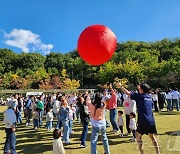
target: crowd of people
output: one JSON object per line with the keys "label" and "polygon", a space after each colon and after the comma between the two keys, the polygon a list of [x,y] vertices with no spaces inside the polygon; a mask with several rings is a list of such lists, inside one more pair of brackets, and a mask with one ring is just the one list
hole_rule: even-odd
{"label": "crowd of people", "polygon": [[[157,133],[155,121],[153,114],[153,110],[156,111],[162,110],[165,104],[167,103],[167,111],[173,111],[175,105],[178,112],[179,111],[180,93],[176,90],[169,90],[166,94],[159,89],[154,92],[150,92],[150,88],[147,84],[143,84],[137,87],[137,91],[131,92],[118,83],[122,93],[117,92],[110,83],[109,90],[105,89],[103,92],[89,93],[87,90],[84,94],[79,93],[67,94],[62,94],[62,93],[37,96],[30,95],[27,99],[17,94],[13,95],[13,97],[8,100],[6,104],[8,108],[4,114],[4,118],[6,138],[4,149],[4,153],[9,153],[16,154],[16,139],[15,132],[17,124],[23,124],[22,116],[24,116],[26,120],[26,126],[31,126],[35,131],[45,125],[48,131],[52,131],[54,140],[53,145],[53,153],[56,154],[65,153],[63,145],[66,144],[71,144],[70,136],[74,133],[73,128],[73,124],[75,120],[82,124],[82,133],[79,139],[80,147],[87,148],[86,139],[88,132],[88,128],[91,128],[91,154],[97,154],[97,147],[96,147],[99,134],[101,134],[101,138],[103,143],[105,153],[110,154],[109,142],[106,133],[106,128],[112,126],[112,133],[116,134],[120,137],[125,136],[132,135],[131,142],[137,141],[140,153],[143,154],[143,148],[142,136],[145,134],[149,135],[155,149],[156,154],[160,153],[158,144],[155,135]],[[124,123],[123,114],[125,114],[125,121],[127,133],[124,133]],[[124,110],[118,110],[118,106],[122,105]],[[110,122],[106,119],[109,111]],[[43,119],[45,116],[46,124],[43,124]],[[135,120],[137,115],[137,121]]]}

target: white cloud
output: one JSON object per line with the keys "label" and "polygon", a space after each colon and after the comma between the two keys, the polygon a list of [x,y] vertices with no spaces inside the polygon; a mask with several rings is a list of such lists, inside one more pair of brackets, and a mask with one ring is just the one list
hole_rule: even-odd
{"label": "white cloud", "polygon": [[5,44],[11,46],[16,47],[22,49],[23,52],[29,52],[30,50],[35,51],[43,51],[45,55],[46,54],[50,53],[50,51],[53,47],[53,45],[51,44],[46,44],[42,43],[42,42],[39,35],[31,32],[30,30],[18,29],[13,29],[9,34],[7,33],[4,34],[5,39]]}

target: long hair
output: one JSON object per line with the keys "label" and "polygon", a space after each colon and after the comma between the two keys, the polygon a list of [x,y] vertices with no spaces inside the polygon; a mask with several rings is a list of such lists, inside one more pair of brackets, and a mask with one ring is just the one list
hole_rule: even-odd
{"label": "long hair", "polygon": [[102,100],[101,102],[102,98],[100,94],[101,93],[98,93],[95,95],[95,99],[93,105],[95,106],[94,117],[96,113],[96,111],[99,107],[100,109],[102,105]]}

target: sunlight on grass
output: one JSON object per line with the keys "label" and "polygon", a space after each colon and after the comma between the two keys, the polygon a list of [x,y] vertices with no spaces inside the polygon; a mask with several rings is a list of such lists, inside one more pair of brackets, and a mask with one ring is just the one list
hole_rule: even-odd
{"label": "sunlight on grass", "polygon": [[[163,111],[155,114],[156,123],[158,132],[158,138],[160,149],[162,154],[176,154],[180,153],[180,147],[176,145],[180,145],[180,113],[175,111],[170,113]],[[32,154],[39,153],[48,154],[52,153],[52,143],[53,141],[52,132],[46,132],[45,126],[36,131],[32,130],[32,126],[27,126],[23,125],[23,126],[18,125],[16,133],[17,141],[17,152],[22,153],[28,154]],[[129,154],[138,153],[137,147],[136,143],[132,143],[128,140],[132,137],[131,136],[127,137],[123,137],[121,138],[116,135],[110,133],[111,128],[107,128],[107,133],[109,141],[110,146],[111,154],[115,154],[119,153],[124,154]],[[70,145],[66,145],[65,148],[67,154],[84,154],[82,153],[90,154],[90,144],[91,126],[89,126],[89,130],[87,138],[87,143],[88,147],[84,149],[79,147],[79,139],[81,134],[82,128],[81,124],[75,121],[74,124],[74,129],[75,133],[71,136],[71,140],[72,144]],[[3,121],[3,112],[7,108],[1,105],[0,110],[0,121],[1,119],[0,128],[0,153],[3,153],[3,149],[5,140],[4,126]],[[145,153],[154,154],[155,152],[151,142],[147,136],[143,136],[143,138]],[[98,154],[104,154],[103,146],[101,142],[99,136],[99,140],[97,144]],[[126,132],[125,127],[124,128],[124,132]],[[45,120],[43,124],[45,125]],[[178,136],[176,135],[178,132]],[[124,119],[125,122],[125,116]]]}

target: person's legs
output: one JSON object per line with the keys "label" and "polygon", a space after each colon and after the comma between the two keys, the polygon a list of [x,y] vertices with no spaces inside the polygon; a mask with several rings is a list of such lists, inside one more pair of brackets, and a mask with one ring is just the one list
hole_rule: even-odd
{"label": "person's legs", "polygon": [[108,110],[105,110],[105,115],[106,123],[106,127],[110,127],[110,125],[106,117],[106,112],[107,114]]}
{"label": "person's legs", "polygon": [[50,121],[48,121],[47,120],[46,125],[47,130],[50,130],[49,126],[50,128]]}
{"label": "person's legs", "polygon": [[100,129],[97,127],[92,126],[91,140],[91,154],[97,154],[97,142]]}
{"label": "person's legs", "polygon": [[130,115],[127,115],[126,113],[126,128],[128,133],[129,133],[130,135],[131,131],[129,127],[130,119]]}
{"label": "person's legs", "polygon": [[63,136],[63,141],[67,143],[69,143],[69,128],[68,121],[64,120],[62,120],[62,124],[64,129]]}
{"label": "person's legs", "polygon": [[109,144],[108,139],[106,133],[106,127],[105,126],[101,128],[101,139],[103,143],[105,153],[108,154],[110,154]]}
{"label": "person's legs", "polygon": [[157,113],[158,111],[157,101],[153,101],[154,103],[154,108]]}
{"label": "person's legs", "polygon": [[43,114],[44,111],[42,110],[40,111],[39,112],[39,126],[42,126],[42,122]]}
{"label": "person's legs", "polygon": [[15,132],[12,132],[10,136],[10,142],[11,154],[16,154],[16,139]]}
{"label": "person's legs", "polygon": [[175,101],[175,99],[172,99],[172,110],[173,112]]}
{"label": "person's legs", "polygon": [[167,99],[167,111],[170,111],[172,107],[171,108],[172,101],[171,103],[171,99]]}
{"label": "person's legs", "polygon": [[158,144],[156,137],[154,136],[155,135],[150,133],[148,134],[150,138],[151,139],[156,152],[156,154],[160,154],[160,150]]}
{"label": "person's legs", "polygon": [[81,136],[81,145],[85,145],[87,135],[88,131],[88,124],[87,123],[83,123],[83,130]]}
{"label": "person's legs", "polygon": [[54,122],[50,121],[49,124],[49,129],[52,130],[52,123]]}
{"label": "person's legs", "polygon": [[69,120],[69,132],[71,135],[72,132],[73,120]]}
{"label": "person's legs", "polygon": [[79,107],[77,107],[76,112],[76,116],[78,122],[80,118],[80,116]]}
{"label": "person's legs", "polygon": [[8,128],[7,130],[7,128],[5,129],[6,135],[6,139],[4,149],[4,153],[5,153],[9,152],[10,148],[10,136],[12,129]]}
{"label": "person's legs", "polygon": [[138,146],[138,147],[140,154],[144,154],[143,148],[142,135],[137,132],[136,135],[136,139]]}
{"label": "person's legs", "polygon": [[123,134],[123,126],[119,126],[119,128],[122,134]]}
{"label": "person's legs", "polygon": [[110,119],[113,129],[114,130],[118,131],[118,129],[119,129],[116,121],[117,111],[116,109],[111,109],[110,112]]}

